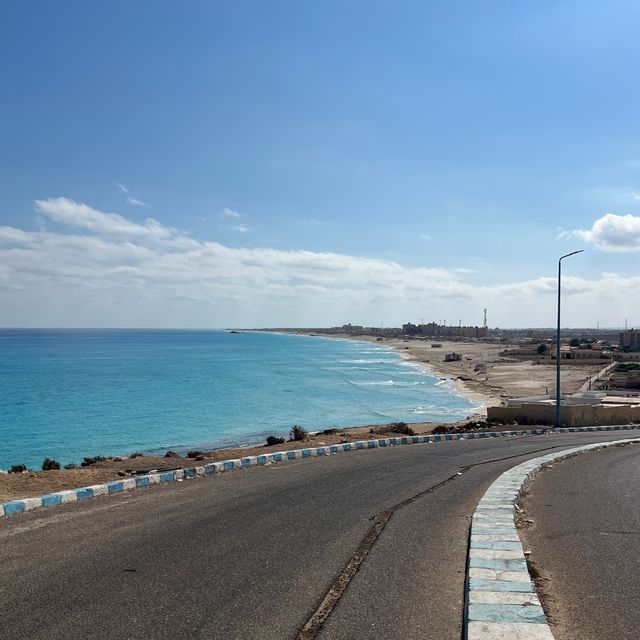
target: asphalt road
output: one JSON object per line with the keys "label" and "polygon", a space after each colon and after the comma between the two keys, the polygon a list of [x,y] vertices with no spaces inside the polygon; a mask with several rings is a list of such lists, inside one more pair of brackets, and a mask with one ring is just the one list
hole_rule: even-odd
{"label": "asphalt road", "polygon": [[396,509],[316,636],[323,639],[407,638],[460,639],[461,633],[467,535],[470,519],[479,498],[498,474],[527,458],[580,443],[631,437],[633,432],[615,434],[567,434],[444,443],[369,450],[245,470],[76,503],[0,519],[0,636],[3,640],[77,638],[136,640],[246,638],[276,639],[296,638],[383,512]]}
{"label": "asphalt road", "polygon": [[530,486],[529,494],[524,502],[526,517],[535,521],[524,533],[524,540],[531,551],[535,567],[540,572],[544,606],[550,619],[556,640],[637,640],[640,634],[640,489],[640,445],[631,445],[594,452],[554,464],[552,468],[541,472]]}

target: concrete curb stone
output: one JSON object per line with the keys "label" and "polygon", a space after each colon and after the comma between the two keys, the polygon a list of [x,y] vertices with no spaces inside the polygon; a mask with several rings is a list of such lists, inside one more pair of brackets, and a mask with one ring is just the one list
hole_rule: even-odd
{"label": "concrete curb stone", "polygon": [[[202,477],[224,472],[319,456],[335,455],[339,453],[377,448],[421,444],[437,443],[447,441],[461,441],[483,438],[498,438],[560,433],[627,430],[640,428],[640,425],[613,425],[615,426],[522,430],[512,431],[453,433],[391,437],[269,453],[267,454],[212,462],[199,467],[178,469],[171,471],[161,471],[96,485],[61,491],[38,497],[13,500],[0,504],[0,517],[15,515],[39,508],[50,508],[64,503],[84,500],[96,497],[130,491],[154,485]],[[492,509],[511,509],[510,504],[490,504]],[[483,509],[490,505],[487,501]]]}
{"label": "concrete curb stone", "polygon": [[465,623],[467,640],[553,640],[553,636],[527,568],[526,560],[515,522],[518,509],[517,500],[523,493],[528,482],[545,465],[596,449],[631,443],[640,443],[640,437],[621,440],[588,444],[525,461],[505,472],[494,481],[479,502],[473,517],[469,542],[469,552],[466,587],[467,591]]}

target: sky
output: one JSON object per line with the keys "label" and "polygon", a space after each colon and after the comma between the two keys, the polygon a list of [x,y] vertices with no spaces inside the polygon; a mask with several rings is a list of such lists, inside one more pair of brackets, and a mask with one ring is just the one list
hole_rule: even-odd
{"label": "sky", "polygon": [[100,3],[3,0],[0,11],[0,327],[167,327],[178,328],[332,326],[348,323],[387,327],[423,320],[479,325],[486,307],[490,327],[554,326],[558,256],[582,248],[584,253],[563,261],[563,327],[640,326],[640,88],[640,5],[632,1],[461,1],[456,3],[391,1],[166,2],[162,0]]}

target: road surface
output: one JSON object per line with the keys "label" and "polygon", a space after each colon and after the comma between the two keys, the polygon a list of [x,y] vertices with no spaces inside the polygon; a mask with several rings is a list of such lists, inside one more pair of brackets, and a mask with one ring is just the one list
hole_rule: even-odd
{"label": "road surface", "polygon": [[525,544],[532,552],[532,559],[542,578],[543,600],[556,640],[637,640],[640,631],[640,450],[638,444],[597,451],[556,463],[553,467],[540,473],[530,486],[529,495],[524,503],[526,516],[534,523],[523,532]]}
{"label": "road surface", "polygon": [[[616,433],[564,434],[464,441],[368,450],[244,470],[77,503],[0,519],[0,636],[3,640],[77,638],[138,640],[260,638],[380,639],[411,638],[457,640],[461,637],[468,527],[476,504],[490,483],[502,472],[529,457],[583,443],[632,437],[634,432]],[[298,635],[362,545],[368,553],[337,603],[329,603],[325,623],[303,636]],[[372,528],[387,522],[376,539],[370,540]]]}

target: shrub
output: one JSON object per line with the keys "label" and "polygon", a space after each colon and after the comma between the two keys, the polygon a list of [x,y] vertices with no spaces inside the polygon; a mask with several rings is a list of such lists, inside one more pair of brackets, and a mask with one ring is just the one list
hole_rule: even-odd
{"label": "shrub", "polygon": [[302,427],[298,425],[294,425],[290,432],[290,441],[300,441],[305,440],[308,436],[307,430]]}
{"label": "shrub", "polygon": [[27,467],[23,464],[19,464],[17,465],[13,465],[9,468],[8,473],[23,473],[27,471]]}
{"label": "shrub", "polygon": [[187,452],[186,457],[189,458],[196,458],[204,456],[204,454],[202,451],[194,450],[195,451],[191,451]]}
{"label": "shrub", "polygon": [[61,466],[59,462],[54,459],[47,458],[44,459],[42,466],[42,470],[45,471],[60,470]]}
{"label": "shrub", "polygon": [[383,435],[392,433],[396,434],[411,435],[415,435],[414,430],[410,426],[403,422],[397,422],[370,428],[369,434],[379,435]]}
{"label": "shrub", "polygon": [[99,455],[92,457],[84,457],[84,458],[81,464],[81,467],[85,467],[90,466],[99,462],[103,462],[107,459],[103,456]]}
{"label": "shrub", "polygon": [[325,435],[334,435],[336,434],[338,430],[335,428],[331,428],[323,430],[322,434]]}
{"label": "shrub", "polygon": [[391,425],[393,433],[408,435],[415,435],[415,431],[408,424],[404,422],[398,422]]}
{"label": "shrub", "polygon": [[270,446],[282,444],[286,441],[284,440],[286,439],[271,435],[266,438],[266,446]]}
{"label": "shrub", "polygon": [[129,458],[133,459],[136,458],[143,457],[144,454],[140,452],[134,452],[129,455]]}
{"label": "shrub", "polygon": [[76,469],[78,468],[76,464],[74,463],[71,463],[64,465],[64,467],[63,467],[65,470]]}

